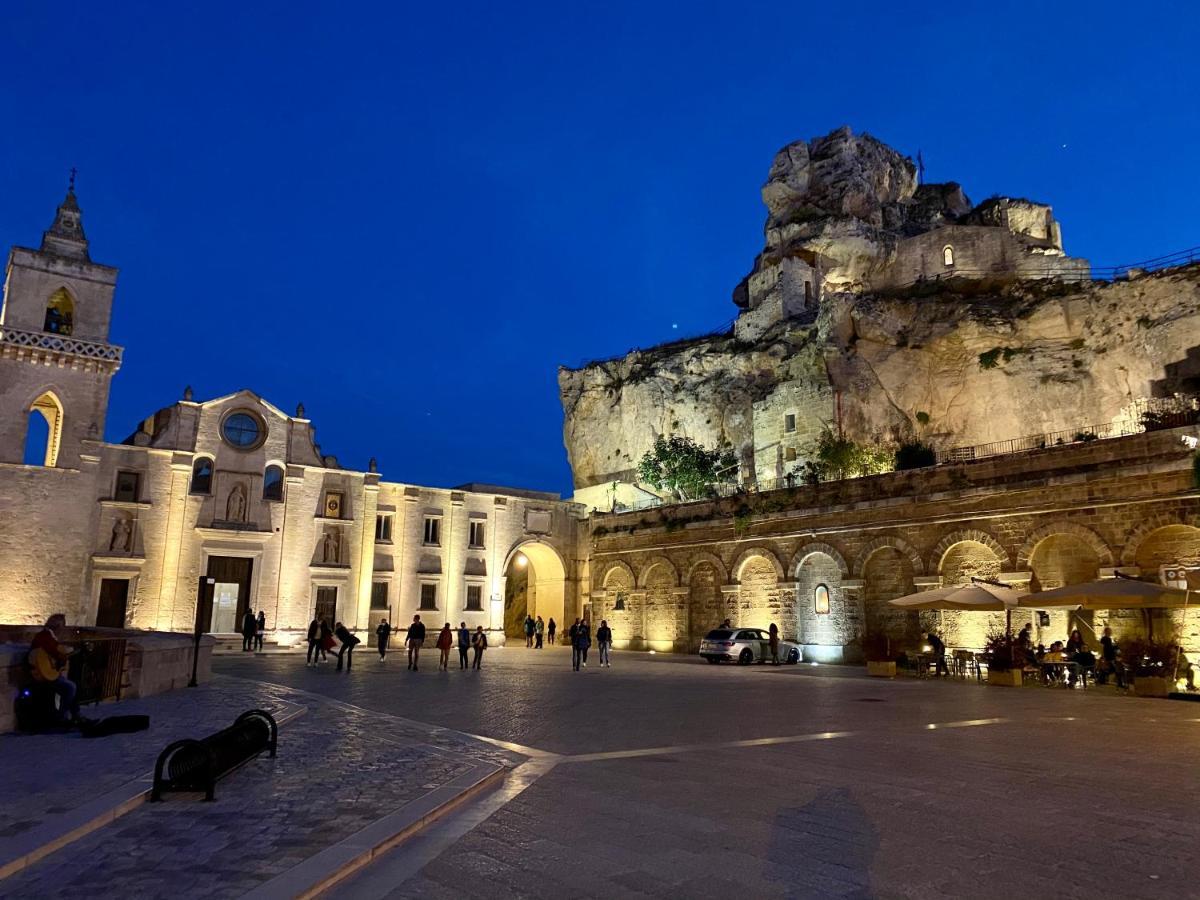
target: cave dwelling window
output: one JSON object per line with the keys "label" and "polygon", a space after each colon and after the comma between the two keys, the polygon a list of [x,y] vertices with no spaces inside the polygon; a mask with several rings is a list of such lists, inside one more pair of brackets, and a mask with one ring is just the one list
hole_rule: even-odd
{"label": "cave dwelling window", "polygon": [[955,266],[955,259],[954,248],[950,245],[946,245],[943,250],[943,255],[944,267],[951,268]]}

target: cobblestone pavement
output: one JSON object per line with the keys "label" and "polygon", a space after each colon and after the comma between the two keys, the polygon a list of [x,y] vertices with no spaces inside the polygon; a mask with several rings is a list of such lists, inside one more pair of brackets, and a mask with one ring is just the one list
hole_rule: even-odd
{"label": "cobblestone pavement", "polygon": [[465,830],[438,825],[423,839],[421,868],[411,871],[401,846],[334,891],[356,897],[679,897],[705,895],[883,898],[1057,896],[1199,896],[1200,787],[1195,776],[1200,748],[1200,705],[1118,696],[1114,690],[1006,689],[971,683],[858,678],[845,669],[716,667],[637,654],[617,654],[613,668],[571,672],[563,651],[490,650],[482,673],[409,673],[391,662],[362,666],[347,679],[283,658],[221,662],[223,670],[318,692],[354,704],[553,752],[538,779]]}
{"label": "cobblestone pavement", "polygon": [[[220,678],[208,690],[164,695],[138,705],[156,717],[156,735],[138,742],[74,741],[57,737],[55,768],[37,780],[55,781],[61,775],[64,786],[21,800],[26,814],[40,800],[145,773],[159,750],[181,730],[193,734],[204,731],[195,720],[233,720],[227,709],[239,710],[255,703],[295,704],[307,710],[281,729],[278,758],[259,757],[218,783],[215,803],[204,803],[193,795],[169,795],[165,803],[144,805],[0,883],[0,894],[7,896],[64,895],[103,897],[237,897],[483,762],[511,765],[517,757],[496,747],[442,730],[430,742],[429,729],[388,715],[363,710],[293,690],[240,679]],[[11,764],[4,767],[12,791],[22,793],[12,770],[29,768]],[[16,738],[4,743],[10,753],[20,745]],[[124,753],[130,758],[118,765],[112,757]],[[89,777],[76,770],[86,760]]]}

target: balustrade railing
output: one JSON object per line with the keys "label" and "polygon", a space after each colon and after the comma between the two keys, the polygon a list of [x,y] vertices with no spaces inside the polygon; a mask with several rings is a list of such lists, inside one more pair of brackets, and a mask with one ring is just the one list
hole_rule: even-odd
{"label": "balustrade railing", "polygon": [[69,354],[97,360],[120,363],[123,348],[105,343],[83,340],[63,335],[46,332],[35,332],[0,326],[0,343],[9,345]]}

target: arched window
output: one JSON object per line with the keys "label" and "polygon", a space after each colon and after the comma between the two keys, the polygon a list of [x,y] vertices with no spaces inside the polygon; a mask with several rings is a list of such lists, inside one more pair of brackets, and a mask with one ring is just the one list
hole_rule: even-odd
{"label": "arched window", "polygon": [[200,457],[194,463],[190,488],[190,493],[204,495],[210,494],[212,490],[213,463],[211,459],[204,457]]}
{"label": "arched window", "polygon": [[29,465],[56,466],[61,442],[63,423],[63,411],[61,403],[53,393],[47,392],[36,399],[29,409],[26,441],[23,461]]}
{"label": "arched window", "polygon": [[945,267],[949,268],[954,267],[955,261],[954,248],[950,245],[946,245],[943,250],[943,258]]}
{"label": "arched window", "polygon": [[282,467],[275,465],[270,465],[265,469],[263,487],[263,499],[270,501],[280,501],[284,500],[283,491],[284,475]]}
{"label": "arched window", "polygon": [[51,333],[63,335],[71,335],[73,327],[73,302],[68,292],[63,288],[59,288],[50,297],[47,304],[44,327],[44,331]]}
{"label": "arched window", "polygon": [[820,615],[826,615],[830,613],[830,596],[828,587],[824,584],[819,584],[814,590],[814,613]]}

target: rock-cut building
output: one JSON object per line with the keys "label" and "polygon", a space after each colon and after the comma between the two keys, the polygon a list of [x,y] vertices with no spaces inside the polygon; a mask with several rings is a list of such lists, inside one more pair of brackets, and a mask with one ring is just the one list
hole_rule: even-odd
{"label": "rock-cut building", "polygon": [[182,399],[148,417],[120,444],[104,440],[110,386],[124,353],[108,339],[118,269],[92,261],[76,196],[71,190],[37,249],[14,247],[9,254],[0,319],[0,622],[37,623],[60,611],[74,624],[191,632],[203,594],[203,631],[235,633],[246,608],[265,611],[271,638],[286,644],[298,640],[316,615],[363,632],[384,619],[404,625],[417,613],[429,624],[482,625],[497,637],[528,613],[562,621],[577,614],[580,595],[579,508],[554,494],[474,484],[448,489],[385,481],[372,462],[367,471],[351,470],[321,451],[302,406],[291,415],[249,390],[201,402],[186,391]]}

